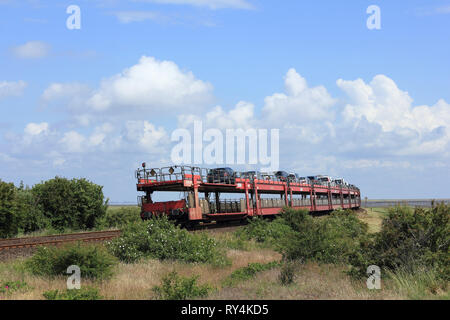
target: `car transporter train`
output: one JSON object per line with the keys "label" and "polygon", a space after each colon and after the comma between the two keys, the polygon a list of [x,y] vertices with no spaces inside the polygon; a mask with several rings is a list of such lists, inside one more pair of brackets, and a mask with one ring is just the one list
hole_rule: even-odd
{"label": "car transporter train", "polygon": [[[141,167],[135,172],[137,180],[137,190],[146,194],[138,197],[138,203],[141,208],[141,218],[146,219],[156,216],[165,215],[181,224],[189,225],[201,222],[223,222],[233,220],[243,220],[249,217],[260,216],[274,216],[280,213],[281,209],[286,206],[296,209],[305,209],[311,212],[327,212],[337,209],[358,209],[361,204],[360,190],[355,186],[347,183],[342,179],[333,180],[326,176],[313,176],[305,178],[300,177],[296,174],[288,174],[282,170],[271,174],[252,171],[246,172],[235,172],[229,168],[208,169],[188,166],[177,166],[147,169],[144,162]],[[154,202],[151,195],[155,192],[178,192],[183,194],[182,199],[176,201]],[[220,198],[224,194],[234,194],[235,198],[230,200]],[[235,196],[241,194],[241,197]]]}

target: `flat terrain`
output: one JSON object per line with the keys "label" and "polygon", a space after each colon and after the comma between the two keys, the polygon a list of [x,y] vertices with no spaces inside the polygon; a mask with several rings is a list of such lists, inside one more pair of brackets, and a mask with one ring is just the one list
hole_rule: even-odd
{"label": "flat terrain", "polygon": [[[237,227],[197,231],[206,232],[217,240],[220,245],[226,248],[227,255],[233,263],[227,267],[216,267],[206,264],[183,263],[174,261],[145,260],[134,264],[119,263],[112,279],[98,282],[82,280],[82,286],[90,285],[99,289],[101,295],[106,299],[156,299],[152,290],[155,285],[160,285],[163,277],[171,271],[176,270],[180,276],[199,275],[199,283],[206,283],[214,287],[207,299],[346,299],[402,299],[415,298],[449,299],[449,293],[439,292],[435,295],[422,294],[413,282],[400,284],[393,279],[383,278],[381,290],[368,290],[364,279],[356,280],[347,275],[344,271],[344,266],[312,263],[300,264],[296,265],[296,277],[293,284],[286,286],[281,285],[278,279],[280,272],[280,268],[276,267],[266,271],[258,272],[254,278],[240,281],[231,285],[224,285],[224,280],[228,278],[233,271],[245,267],[250,263],[265,263],[281,260],[281,255],[272,249],[263,247],[253,242],[247,242],[243,248],[235,249],[230,243],[236,240],[234,233]],[[35,276],[24,271],[23,262],[26,258],[20,256],[11,260],[0,262],[0,285],[5,281],[23,281],[27,282],[27,288],[20,290],[8,295],[0,293],[0,300],[7,299],[43,299],[43,292],[56,289],[65,290],[67,277],[57,277],[52,279]],[[387,209],[374,208],[366,210],[361,209],[357,214],[359,218],[368,223],[371,232],[379,232],[382,217],[386,215]]]}

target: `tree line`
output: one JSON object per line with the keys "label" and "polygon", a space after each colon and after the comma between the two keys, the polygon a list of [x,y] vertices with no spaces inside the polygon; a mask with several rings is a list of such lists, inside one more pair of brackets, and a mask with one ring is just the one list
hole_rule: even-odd
{"label": "tree line", "polygon": [[20,233],[28,233],[44,229],[54,229],[60,231],[67,229],[77,230],[94,228],[99,225],[106,214],[108,203],[103,194],[103,187],[83,178],[79,179],[70,179],[59,177],[39,183],[30,188],[22,183],[17,187],[13,184],[0,180],[0,238],[13,237]]}

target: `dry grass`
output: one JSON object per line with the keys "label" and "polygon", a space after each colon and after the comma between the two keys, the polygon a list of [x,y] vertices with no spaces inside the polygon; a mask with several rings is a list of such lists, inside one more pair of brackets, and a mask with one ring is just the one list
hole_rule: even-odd
{"label": "dry grass", "polygon": [[353,299],[405,299],[390,288],[384,288],[375,291],[367,289],[364,281],[357,281],[353,280],[343,272],[343,268],[332,265],[320,265],[313,263],[307,263],[309,264],[299,265],[295,282],[291,285],[285,287],[278,282],[279,268],[274,269],[260,273],[255,279],[243,282],[234,287],[229,288],[225,288],[212,294],[207,298],[212,299],[226,300],[233,299],[250,299],[299,300],[322,299],[355,300]]}
{"label": "dry grass", "polygon": [[[235,270],[248,265],[248,263],[257,262],[264,263],[281,259],[280,254],[268,249],[259,249],[250,251],[228,250],[227,255],[232,261],[232,265],[224,268],[214,268],[209,265],[203,264],[192,264],[170,261],[147,260],[134,264],[126,264],[120,263],[116,268],[114,277],[110,280],[99,282],[95,282],[87,280],[82,280],[82,285],[89,286],[94,286],[98,288],[101,295],[107,299],[118,299],[122,300],[131,299],[149,299],[153,298],[152,289],[155,285],[159,285],[162,278],[165,274],[173,270],[177,271],[180,275],[185,276],[200,275],[199,283],[208,283],[216,287],[220,287],[220,282]],[[63,291],[66,287],[67,277],[59,277],[52,279],[48,279],[31,275],[20,270],[23,260],[22,258],[14,261],[0,263],[0,282],[24,280],[30,288],[26,291],[18,291],[8,296],[0,297],[0,299],[22,299],[32,300],[43,299],[42,293],[49,290],[59,289]]]}

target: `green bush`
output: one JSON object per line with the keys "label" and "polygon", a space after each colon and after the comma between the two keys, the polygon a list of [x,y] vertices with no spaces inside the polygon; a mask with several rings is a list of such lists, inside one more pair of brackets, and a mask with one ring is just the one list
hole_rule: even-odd
{"label": "green bush", "polygon": [[352,263],[359,273],[363,274],[368,265],[373,264],[388,270],[394,271],[398,269],[411,272],[417,269],[424,268],[438,272],[443,279],[450,280],[450,256],[449,252],[450,238],[450,206],[441,204],[429,209],[404,207],[400,206],[390,209],[388,215],[383,221],[381,230],[372,241],[364,243],[364,250]]}
{"label": "green bush", "polygon": [[99,293],[98,289],[90,287],[83,287],[79,289],[67,289],[61,292],[58,290],[53,290],[47,291],[43,293],[43,297],[48,300],[99,300],[103,298]]}
{"label": "green bush", "polygon": [[202,298],[206,297],[211,289],[210,285],[201,285],[197,284],[198,276],[189,277],[187,278],[178,276],[177,272],[174,271],[163,277],[161,285],[153,287],[153,291],[158,299],[169,300],[183,300],[197,298]]}
{"label": "green bush", "polygon": [[111,277],[113,272],[113,268],[116,263],[116,259],[107,252],[102,246],[94,245],[83,245],[79,243],[77,244],[72,244],[61,247],[38,247],[37,251],[30,259],[26,261],[26,268],[35,275],[48,276],[52,276],[67,275],[67,268],[72,265],[76,265],[80,267],[81,277],[97,279],[103,279]]}
{"label": "green bush", "polygon": [[347,263],[353,256],[357,255],[360,249],[360,242],[367,237],[368,226],[359,220],[353,212],[349,211],[337,211],[328,216],[317,218],[311,217],[306,210],[294,210],[290,208],[284,208],[281,216],[282,222],[290,228],[293,232],[285,232],[283,236],[278,239],[278,248],[286,260],[298,260],[304,262],[309,260],[327,263]]}
{"label": "green bush", "polygon": [[248,225],[240,229],[235,233],[238,238],[249,240],[254,240],[260,243],[263,243],[269,245],[276,245],[281,238],[285,237],[293,231],[288,224],[281,218],[277,218],[272,221],[259,217],[255,217],[248,220]]}
{"label": "green bush", "polygon": [[141,221],[140,214],[140,207],[117,207],[119,208],[112,207],[108,207],[106,214],[102,219],[101,223],[101,227],[106,228],[120,228],[129,224]]}
{"label": "green bush", "polygon": [[232,272],[230,276],[226,278],[223,282],[223,286],[232,286],[241,281],[249,280],[254,277],[258,273],[264,271],[269,270],[279,265],[280,262],[274,261],[265,264],[259,263],[250,263],[245,267],[240,268]]}
{"label": "green bush", "polygon": [[124,262],[134,262],[143,257],[149,257],[164,260],[168,259],[179,260],[187,262],[197,262],[218,264],[219,265],[228,263],[224,253],[220,251],[215,240],[209,237],[204,233],[189,233],[187,230],[181,229],[165,217],[153,218],[148,221],[136,223],[129,225],[122,230],[120,237],[113,240],[108,245],[110,252]]}
{"label": "green bush", "polygon": [[69,180],[65,178],[55,177],[55,178],[33,186],[32,191],[44,213],[45,217],[49,220],[52,227],[59,230],[66,228],[76,229],[89,229],[97,226],[106,212],[107,206],[107,200],[105,203],[102,187],[91,182],[85,179],[75,179]]}

